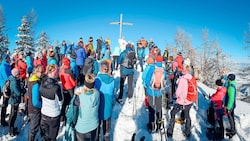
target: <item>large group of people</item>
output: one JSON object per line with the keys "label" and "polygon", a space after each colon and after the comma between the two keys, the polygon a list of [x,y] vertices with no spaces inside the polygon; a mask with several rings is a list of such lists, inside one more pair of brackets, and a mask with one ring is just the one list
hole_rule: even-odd
{"label": "large group of people", "polygon": [[[165,49],[163,55],[152,39],[148,42],[143,37],[137,40],[136,49],[134,43],[125,41],[124,38],[119,39],[119,44],[111,53],[110,43],[110,39],[103,40],[101,36],[97,41],[96,51],[93,44],[93,37],[90,37],[85,45],[82,38],[80,37],[76,46],[73,43],[69,45],[63,40],[60,46],[45,48],[35,53],[19,51],[12,57],[8,54],[2,54],[0,69],[0,80],[1,96],[3,100],[1,112],[1,126],[9,126],[9,136],[15,136],[19,133],[18,129],[14,125],[18,112],[20,112],[19,103],[25,103],[25,108],[21,110],[26,116],[30,124],[28,140],[34,141],[39,131],[42,140],[56,140],[61,122],[66,124],[67,118],[66,113],[71,100],[75,95],[74,104],[79,108],[77,120],[75,127],[75,136],[77,141],[92,140],[99,140],[101,131],[105,141],[113,140],[110,136],[112,108],[115,101],[121,104],[127,101],[131,103],[134,89],[133,85],[134,77],[134,71],[139,69],[142,74],[142,82],[145,92],[145,107],[148,111],[148,124],[146,125],[149,132],[161,131],[163,122],[162,108],[171,109],[171,117],[167,127],[166,135],[172,138],[174,129],[176,114],[181,110],[185,124],[185,129],[183,132],[186,137],[189,137],[191,133],[191,120],[189,112],[194,102],[187,99],[188,89],[188,83],[194,75],[197,81],[201,79],[200,73],[198,68],[191,73],[192,65],[189,58],[183,58],[181,51],[175,56],[170,56],[169,51]],[[224,113],[224,107],[228,116],[231,127],[225,130],[233,136],[236,132],[234,120],[234,114],[236,90],[235,74],[228,74],[223,69],[221,78],[216,81],[217,92],[211,96],[211,102],[216,112],[216,116],[221,132],[220,139],[224,138],[224,128],[222,120]],[[120,83],[117,97],[115,97],[115,84],[113,71],[120,69]],[[6,97],[3,93],[3,87],[8,79],[10,83],[11,97]],[[6,120],[6,108],[10,103],[11,109],[8,122]],[[128,88],[126,93],[124,87],[126,78]],[[144,52],[147,47],[149,55]],[[196,100],[196,106],[198,110],[198,103]]]}

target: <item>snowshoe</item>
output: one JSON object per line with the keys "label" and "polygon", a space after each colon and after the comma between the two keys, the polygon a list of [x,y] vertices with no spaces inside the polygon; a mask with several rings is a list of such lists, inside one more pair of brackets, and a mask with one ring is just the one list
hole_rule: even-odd
{"label": "snowshoe", "polygon": [[185,124],[185,121],[179,118],[177,118],[176,117],[175,122],[182,125]]}

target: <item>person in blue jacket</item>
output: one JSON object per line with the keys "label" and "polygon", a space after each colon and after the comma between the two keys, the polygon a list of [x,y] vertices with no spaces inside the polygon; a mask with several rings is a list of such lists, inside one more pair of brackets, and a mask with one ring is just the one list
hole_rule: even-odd
{"label": "person in blue jacket", "polygon": [[[6,80],[7,82],[8,78],[11,74],[10,57],[8,54],[3,54],[2,57],[2,59],[0,67],[0,100],[3,92],[3,86]],[[3,100],[1,112],[1,125],[4,126],[8,126],[8,124],[5,119],[6,117],[6,111],[8,104],[8,102],[9,98],[3,96]]]}
{"label": "person in blue jacket", "polygon": [[34,66],[33,64],[33,60],[32,53],[30,52],[28,52],[26,58],[25,58],[27,66],[28,77],[30,77],[31,74]]}
{"label": "person in blue jacket", "polygon": [[79,73],[79,72],[78,68],[76,64],[76,56],[75,52],[71,52],[70,57],[70,66],[71,70],[73,73],[76,79],[77,77],[78,79]]}
{"label": "person in blue jacket", "polygon": [[66,41],[63,40],[61,45],[59,55],[60,53],[60,61],[62,61],[62,60],[65,56],[67,50],[67,46]]}
{"label": "person in blue jacket", "polygon": [[83,42],[78,42],[78,46],[74,49],[74,51],[76,54],[76,64],[78,68],[79,75],[77,79],[77,82],[79,82],[79,85],[83,85],[84,81],[83,69],[84,63],[85,65],[85,60],[87,57],[86,51],[85,50],[83,46],[84,46]]}
{"label": "person in blue jacket", "polygon": [[[143,68],[145,56],[145,47],[143,47],[141,41],[139,42],[138,42],[137,46],[138,44],[137,49],[137,57],[139,61],[140,69],[141,67],[141,72],[143,72]],[[137,65],[136,66],[137,68]]]}
{"label": "person in blue jacket", "polygon": [[113,139],[110,139],[111,121],[112,110],[114,94],[114,78],[108,73],[109,71],[109,64],[107,61],[103,61],[101,64],[101,69],[97,76],[95,80],[95,88],[99,91],[100,95],[99,115],[100,124],[98,129],[103,130],[103,136],[105,141],[109,141]]}
{"label": "person in blue jacket", "polygon": [[41,113],[41,109],[42,105],[41,96],[39,91],[40,85],[40,80],[43,75],[44,72],[42,71],[44,70],[42,65],[37,65],[34,69],[28,81],[28,97],[29,95],[28,104],[28,115],[30,119],[29,134],[28,141],[34,141],[37,133],[40,127]]}
{"label": "person in blue jacket", "polygon": [[[163,67],[162,66],[163,57],[159,55],[155,57],[155,65],[154,67],[150,67],[147,73],[147,76],[145,82],[146,88],[146,92],[148,95],[148,99],[149,105],[148,110],[149,108],[149,122],[147,125],[149,132],[159,130],[161,125],[159,121],[162,119],[162,95],[169,91],[169,88],[167,87],[169,84],[167,77],[166,69]],[[162,75],[165,84],[163,86],[161,83],[161,87],[160,89],[154,88],[151,83],[152,83],[152,76],[154,75],[156,67],[157,68],[162,68],[164,72],[163,77]],[[155,116],[156,114],[156,118]]]}
{"label": "person in blue jacket", "polygon": [[95,75],[93,74],[89,74],[85,76],[85,81],[83,86],[78,88],[75,92],[78,96],[75,101],[78,99],[79,112],[76,125],[75,127],[76,131],[76,135],[77,141],[87,141],[85,140],[95,141],[97,140],[97,136],[99,121],[98,113],[100,101],[100,95],[98,91],[94,88],[95,79]]}
{"label": "person in blue jacket", "polygon": [[127,43],[126,48],[120,55],[118,59],[118,64],[120,64],[120,92],[118,98],[118,102],[122,104],[123,104],[123,92],[125,79],[128,77],[128,90],[127,97],[129,98],[129,102],[133,95],[133,86],[132,88],[133,83],[134,67],[135,62],[136,64],[136,59],[135,52],[133,57],[133,59],[132,57],[133,63],[132,68],[129,68],[123,65],[126,59],[126,55],[129,51],[133,51],[132,47],[134,46],[132,44],[128,44]]}

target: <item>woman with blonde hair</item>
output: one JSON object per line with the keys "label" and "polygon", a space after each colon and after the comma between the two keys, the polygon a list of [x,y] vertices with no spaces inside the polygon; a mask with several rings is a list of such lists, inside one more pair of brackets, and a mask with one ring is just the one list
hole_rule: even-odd
{"label": "woman with blonde hair", "polygon": [[58,134],[58,132],[60,124],[60,119],[61,109],[63,102],[63,96],[60,85],[58,82],[58,74],[59,70],[57,66],[58,65],[53,64],[49,65],[48,64],[46,71],[47,75],[42,81],[40,88],[40,90],[42,101],[41,114],[42,112],[41,121],[41,135],[43,139],[44,140],[48,140],[55,141]]}
{"label": "woman with blonde hair", "polygon": [[87,74],[85,77],[85,81],[83,86],[76,89],[76,90],[75,94],[79,96],[77,96],[75,102],[79,107],[79,112],[76,125],[75,127],[76,131],[76,135],[77,141],[85,141],[87,140],[94,141],[97,139],[97,135],[99,122],[98,113],[100,101],[100,95],[98,91],[94,88],[95,79],[95,75],[93,74]]}

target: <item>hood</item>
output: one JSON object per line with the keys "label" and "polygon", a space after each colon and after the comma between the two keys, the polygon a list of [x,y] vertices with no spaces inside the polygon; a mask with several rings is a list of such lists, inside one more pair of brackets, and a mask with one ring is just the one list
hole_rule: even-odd
{"label": "hood", "polygon": [[50,89],[54,87],[55,87],[55,86],[57,82],[56,80],[52,78],[46,77],[44,81],[43,79],[43,84],[42,82],[41,87],[45,88],[46,89]]}
{"label": "hood", "polygon": [[187,74],[183,75],[183,78],[189,80],[193,79],[192,78],[192,75],[187,72]]}
{"label": "hood", "polygon": [[102,80],[104,83],[108,84],[112,82],[113,80],[114,82],[114,78],[112,77],[110,77],[110,75],[106,73],[101,74],[103,73],[100,74],[98,75]]}
{"label": "hood", "polygon": [[85,61],[84,65],[85,65],[89,66],[93,64],[91,63],[95,60],[92,58],[89,58],[85,59]]}
{"label": "hood", "polygon": [[41,79],[35,75],[33,75],[29,78],[29,82],[39,81]]}

